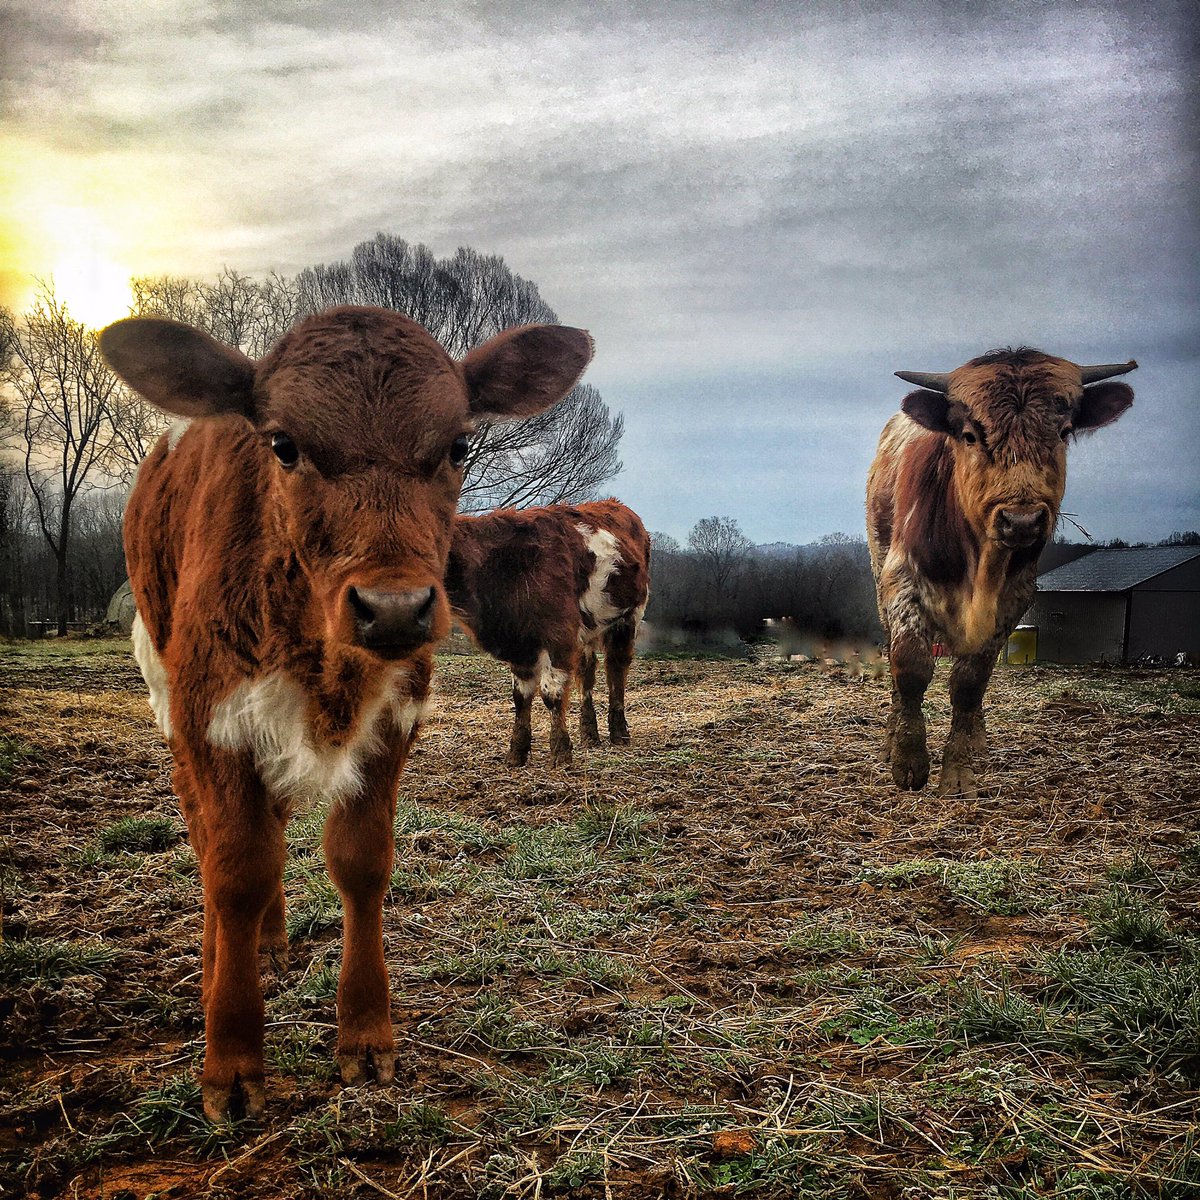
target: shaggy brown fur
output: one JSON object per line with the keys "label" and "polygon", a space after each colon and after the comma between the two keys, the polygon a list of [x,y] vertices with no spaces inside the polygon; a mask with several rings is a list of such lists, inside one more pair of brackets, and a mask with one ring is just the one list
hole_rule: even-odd
{"label": "shaggy brown fur", "polygon": [[570,764],[572,749],[566,718],[571,680],[578,673],[582,687],[580,730],[585,743],[600,744],[592,692],[595,680],[597,645],[603,645],[609,702],[608,729],[614,745],[630,741],[625,715],[625,687],[637,631],[649,595],[649,537],[636,513],[612,499],[599,502],[518,510],[500,510],[484,516],[457,518],[445,584],[455,616],[487,652],[512,668],[515,718],[507,761],[512,766],[525,765],[531,747],[531,699],[538,690],[552,715],[551,754],[553,766]]}
{"label": "shaggy brown fur", "polygon": [[591,356],[591,340],[580,330],[534,326],[500,335],[456,364],[425,330],[396,312],[347,307],[309,317],[257,364],[186,325],[150,318],[121,321],[101,334],[101,348],[116,372],[162,410],[195,420],[182,437],[164,436],[142,465],[125,517],[126,554],[137,609],[134,644],[175,763],[174,782],[200,864],[204,896],[205,1112],[216,1121],[239,1105],[252,1115],[264,1107],[263,1016],[257,949],[286,952],[282,885],[285,823],[296,801],[330,800],[324,840],[328,870],[344,901],[344,953],[338,992],[338,1060],[344,1081],[391,1080],[396,1069],[380,915],[393,855],[392,825],[397,780],[412,743],[429,685],[433,645],[450,627],[442,581],[462,474],[460,452],[476,418],[529,414],[558,401],[573,385]]}
{"label": "shaggy brown fur", "polygon": [[910,393],[885,427],[867,480],[868,535],[882,621],[888,641],[894,692],[885,748],[897,786],[921,789],[930,769],[921,702],[933,672],[932,642],[941,641],[957,658],[949,680],[954,719],[938,785],[942,794],[975,795],[974,759],[986,747],[982,702],[997,654],[1034,596],[1037,557],[1055,527],[1066,480],[1066,443],[1073,435],[1114,421],[1132,401],[1133,391],[1123,383],[1097,382],[1085,388],[1078,365],[1025,348],[990,352],[948,374],[945,392],[923,389]]}

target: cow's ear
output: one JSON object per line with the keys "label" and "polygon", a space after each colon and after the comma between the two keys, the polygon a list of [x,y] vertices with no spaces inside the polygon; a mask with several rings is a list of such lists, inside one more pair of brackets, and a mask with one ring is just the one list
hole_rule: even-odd
{"label": "cow's ear", "polygon": [[1099,428],[1118,419],[1132,404],[1134,394],[1132,388],[1122,382],[1103,382],[1085,388],[1072,419],[1072,425],[1076,431]]}
{"label": "cow's ear", "polygon": [[935,432],[954,433],[950,417],[951,403],[945,394],[924,389],[919,389],[906,396],[902,402],[901,408],[908,417],[925,428]]}
{"label": "cow's ear", "polygon": [[148,317],[124,319],[106,327],[98,337],[103,356],[117,375],[153,405],[173,415],[192,418],[235,412],[250,417],[253,407],[254,362],[236,350],[221,343],[197,328],[172,320]]}
{"label": "cow's ear", "polygon": [[575,328],[545,325],[531,325],[505,331],[471,351],[463,362],[472,413],[481,420],[502,421],[530,416],[558,402],[574,387],[593,355],[593,343],[587,332]]}

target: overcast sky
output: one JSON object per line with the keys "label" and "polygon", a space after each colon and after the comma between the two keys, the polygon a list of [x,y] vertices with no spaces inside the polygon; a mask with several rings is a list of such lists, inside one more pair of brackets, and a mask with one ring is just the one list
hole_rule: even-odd
{"label": "overcast sky", "polygon": [[0,284],[12,304],[25,270],[39,271],[37,221],[54,208],[99,211],[106,249],[133,273],[289,272],[344,256],[381,230],[450,254],[459,244],[502,255],[568,322],[591,329],[598,351],[588,378],[625,417],[624,471],[612,488],[653,527],[681,537],[704,515],[733,515],[755,541],[805,541],[834,530],[862,532],[864,478],[880,428],[907,390],[892,370],[946,370],[996,345],[1027,343],[1084,363],[1138,359],[1135,406],[1120,423],[1073,448],[1066,506],[1097,537],[1153,538],[1200,525],[1200,265],[1193,3],[957,3],[425,4],[193,0],[2,4],[4,126]]}

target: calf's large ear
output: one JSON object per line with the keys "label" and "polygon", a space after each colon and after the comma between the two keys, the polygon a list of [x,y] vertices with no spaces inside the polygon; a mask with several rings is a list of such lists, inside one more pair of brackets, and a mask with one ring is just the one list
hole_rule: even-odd
{"label": "calf's large ear", "polygon": [[1073,428],[1078,431],[1098,428],[1111,423],[1119,418],[1132,403],[1134,395],[1132,388],[1121,382],[1105,382],[1086,387],[1072,420]]}
{"label": "calf's large ear", "polygon": [[502,421],[530,416],[557,403],[573,388],[592,358],[594,344],[586,331],[569,327],[544,325],[529,325],[505,331],[472,350],[463,361],[471,411],[479,420]]}
{"label": "calf's large ear", "polygon": [[222,344],[203,331],[170,319],[145,317],[124,319],[106,327],[99,335],[99,345],[104,358],[119,377],[152,404],[173,415],[194,418],[234,412],[251,416],[255,363],[239,351]]}

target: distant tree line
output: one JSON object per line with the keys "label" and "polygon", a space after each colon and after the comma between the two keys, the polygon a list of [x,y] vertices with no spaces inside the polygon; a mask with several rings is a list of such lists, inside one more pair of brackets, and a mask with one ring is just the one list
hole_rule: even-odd
{"label": "distant tree line", "polygon": [[652,533],[651,598],[646,615],[652,637],[666,640],[703,641],[732,633],[745,640],[762,636],[766,619],[787,618],[792,628],[808,636],[813,644],[845,640],[876,641],[880,635],[866,540],[837,532],[808,545],[754,546],[731,517],[704,517],[692,528],[685,546],[666,534]]}

